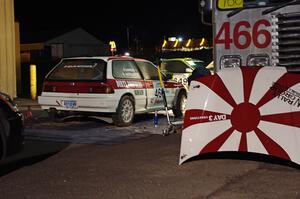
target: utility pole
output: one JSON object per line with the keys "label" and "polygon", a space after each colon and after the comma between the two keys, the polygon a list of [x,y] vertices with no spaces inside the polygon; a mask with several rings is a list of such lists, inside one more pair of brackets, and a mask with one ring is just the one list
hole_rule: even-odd
{"label": "utility pole", "polygon": [[130,28],[128,27],[126,27],[127,35],[127,47],[129,51],[130,49],[130,40],[129,42],[130,38]]}

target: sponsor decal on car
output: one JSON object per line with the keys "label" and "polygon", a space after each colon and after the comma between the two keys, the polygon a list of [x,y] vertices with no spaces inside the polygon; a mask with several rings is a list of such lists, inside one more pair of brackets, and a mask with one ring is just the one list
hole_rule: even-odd
{"label": "sponsor decal on car", "polygon": [[144,91],[142,90],[134,90],[134,94],[137,95],[144,95]]}
{"label": "sponsor decal on car", "polygon": [[118,88],[143,88],[143,86],[142,82],[138,81],[133,81],[121,80],[117,80],[116,83]]}

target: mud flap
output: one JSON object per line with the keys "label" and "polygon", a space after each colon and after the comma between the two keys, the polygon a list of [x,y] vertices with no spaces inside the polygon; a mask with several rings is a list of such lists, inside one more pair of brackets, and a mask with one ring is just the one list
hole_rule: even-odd
{"label": "mud flap", "polygon": [[187,109],[185,113],[181,142],[179,165],[191,158],[202,154],[220,152],[247,152],[263,154],[277,157],[300,164],[300,75],[288,73],[284,67],[240,67],[242,68],[225,69],[212,76],[203,77],[191,82],[190,89],[188,94]]}

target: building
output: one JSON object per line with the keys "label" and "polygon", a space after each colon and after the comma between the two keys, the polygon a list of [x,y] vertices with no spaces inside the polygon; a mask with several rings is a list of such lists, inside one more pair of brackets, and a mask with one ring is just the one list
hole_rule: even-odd
{"label": "building", "polygon": [[28,40],[28,35],[24,42],[21,38],[21,52],[22,62],[31,62],[40,61],[41,59],[54,60],[68,57],[81,56],[100,56],[109,55],[110,53],[108,44],[105,44],[94,36],[89,33],[81,28],[79,28],[63,33],[54,32],[38,33],[43,37],[32,35]]}
{"label": "building", "polygon": [[18,24],[15,23],[14,14],[14,4],[13,0],[1,0],[0,3],[0,91],[8,94],[12,97],[16,97],[17,93],[17,88],[16,84],[17,80],[17,67],[16,61],[18,57],[19,52],[17,52],[17,48],[19,50],[18,35],[15,30],[18,28]]}
{"label": "building", "polygon": [[70,31],[65,32],[57,31],[51,31],[41,32],[37,34],[28,35],[28,33],[21,38],[21,44],[20,48],[21,54],[21,71],[22,69],[21,78],[21,90],[17,94],[25,97],[29,96],[30,90],[29,86],[30,84],[30,76],[29,67],[32,63],[36,65],[37,73],[37,93],[39,94],[42,89],[42,84],[45,76],[62,58],[84,56],[105,56],[111,54],[109,44],[104,43],[83,29],[81,28],[77,28]]}

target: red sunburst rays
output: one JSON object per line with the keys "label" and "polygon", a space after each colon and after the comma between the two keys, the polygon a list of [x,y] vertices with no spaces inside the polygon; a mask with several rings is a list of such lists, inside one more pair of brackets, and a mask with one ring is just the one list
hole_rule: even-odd
{"label": "red sunburst rays", "polygon": [[258,129],[254,130],[257,136],[261,142],[264,146],[267,151],[270,155],[280,157],[284,159],[290,160],[290,158],[286,151],[278,144],[259,129],[257,128]]}
{"label": "red sunburst rays", "polygon": [[213,75],[215,76],[210,76],[204,77],[199,79],[199,83],[200,82],[207,86],[212,91],[218,95],[229,104],[233,107],[237,105],[234,99],[223,82],[221,78],[217,75]]}
{"label": "red sunburst rays", "polygon": [[[194,125],[211,122],[214,123],[225,120],[230,120],[232,126],[229,125],[227,130],[223,129],[214,139],[207,140],[207,141],[200,150],[200,154],[219,151],[225,143],[234,151],[251,152],[257,152],[253,137],[255,136],[257,140],[262,143],[261,147],[265,148],[265,153],[285,159],[291,160],[289,155],[282,146],[273,140],[276,140],[267,129],[261,130],[260,125],[261,121],[265,121],[282,125],[284,129],[284,125],[294,127],[300,128],[300,113],[298,110],[297,112],[289,110],[285,113],[279,113],[266,115],[264,111],[260,112],[261,107],[267,104],[271,106],[277,106],[277,101],[273,101],[273,99],[300,82],[299,75],[285,73],[278,79],[274,78],[274,82],[269,82],[272,78],[267,71],[272,72],[270,69],[266,70],[260,67],[252,68],[241,67],[240,69],[243,78],[243,82],[236,82],[236,85],[232,84],[228,86],[234,86],[238,85],[243,86],[244,96],[244,101],[237,104],[235,96],[238,92],[230,93],[230,88],[227,88],[222,78],[231,78],[225,75],[221,77],[217,74],[210,77],[199,78],[198,81],[208,87],[209,89],[220,97],[233,108],[230,114],[221,113],[220,108],[216,113],[208,110],[202,110],[204,107],[198,107],[201,109],[190,109],[185,112],[184,129]],[[267,91],[264,91],[259,94],[257,101],[251,103],[250,101],[255,93],[254,87],[258,86],[260,82],[264,83],[264,75],[267,75],[267,80],[264,84]],[[229,144],[233,142],[238,145],[238,149]],[[259,80],[256,79],[259,73]],[[266,87],[270,83],[270,88]],[[228,139],[230,142],[226,143]],[[271,100],[272,103],[268,104]],[[279,87],[275,85],[280,85]]]}
{"label": "red sunburst rays", "polygon": [[252,68],[242,67],[242,74],[244,82],[243,87],[244,85],[244,100],[245,102],[249,102],[250,95],[252,90],[254,80],[260,68],[258,67]]}
{"label": "red sunburst rays", "polygon": [[299,121],[300,116],[300,112],[290,112],[288,113],[282,113],[269,115],[265,115],[261,117],[261,120],[285,125],[292,126],[300,128],[300,119]]}
{"label": "red sunburst rays", "polygon": [[200,153],[201,154],[212,152],[218,151],[220,148],[225,142],[232,134],[234,132],[234,128],[232,127],[230,128],[213,140],[202,149]]}

